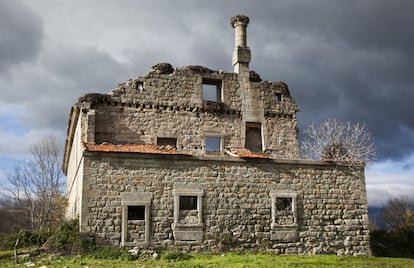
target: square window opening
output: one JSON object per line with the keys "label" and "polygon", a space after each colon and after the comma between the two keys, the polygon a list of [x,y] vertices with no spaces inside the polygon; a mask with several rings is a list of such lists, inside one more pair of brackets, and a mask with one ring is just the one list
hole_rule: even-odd
{"label": "square window opening", "polygon": [[145,206],[128,206],[128,220],[145,220]]}
{"label": "square window opening", "polygon": [[275,223],[278,225],[291,225],[295,223],[296,221],[296,216],[294,210],[294,202],[292,197],[276,197],[275,202]]}
{"label": "square window opening", "polygon": [[275,102],[280,102],[282,99],[282,94],[280,93],[276,93],[275,96],[275,100],[274,98]]}
{"label": "square window opening", "polygon": [[207,80],[203,80],[202,89],[202,97],[204,101],[209,101],[220,102],[222,101],[221,90],[221,81],[215,81]]}
{"label": "square window opening", "polygon": [[179,210],[197,210],[197,201],[198,197],[196,196],[180,196],[180,201]]}
{"label": "square window opening", "polygon": [[271,211],[272,217],[270,236],[270,240],[274,241],[287,242],[293,242],[298,241],[299,237],[298,233],[298,229],[297,208],[296,210],[297,202],[297,193],[290,192],[270,191],[271,203]]}
{"label": "square window opening", "polygon": [[177,139],[175,138],[161,137],[157,137],[157,145],[160,146],[171,146],[175,148],[177,148]]}
{"label": "square window opening", "polygon": [[205,139],[206,149],[206,153],[209,154],[220,154],[221,150],[221,138],[219,137],[206,137]]}
{"label": "square window opening", "polygon": [[292,208],[293,203],[293,199],[289,197],[277,197],[276,200],[276,211],[281,212],[288,213],[293,212],[293,206]]}
{"label": "square window opening", "polygon": [[143,86],[143,82],[137,82],[136,85],[136,89],[139,91],[143,91],[144,87]]}

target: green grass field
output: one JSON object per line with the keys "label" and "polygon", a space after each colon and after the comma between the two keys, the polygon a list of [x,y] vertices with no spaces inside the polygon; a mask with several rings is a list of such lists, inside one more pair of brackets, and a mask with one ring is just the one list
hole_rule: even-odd
{"label": "green grass field", "polygon": [[414,259],[372,257],[368,256],[360,256],[356,257],[348,256],[322,255],[313,256],[295,255],[277,255],[269,253],[245,253],[229,252],[221,254],[191,254],[189,260],[171,259],[166,259],[161,254],[161,258],[156,260],[151,259],[143,260],[110,260],[96,259],[92,257],[80,256],[65,257],[53,255],[43,255],[32,258],[19,259],[19,265],[15,266],[12,254],[0,254],[0,267],[27,267],[32,263],[36,267],[44,266],[49,268],[52,267],[66,267],[70,268],[75,267],[89,268],[100,267],[160,267],[243,267],[319,267],[344,267],[348,268],[357,267],[379,267],[383,268],[400,267],[405,267],[409,268],[414,267]]}

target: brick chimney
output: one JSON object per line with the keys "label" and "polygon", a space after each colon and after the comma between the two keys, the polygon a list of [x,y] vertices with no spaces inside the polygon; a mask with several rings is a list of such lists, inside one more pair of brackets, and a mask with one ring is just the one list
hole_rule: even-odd
{"label": "brick chimney", "polygon": [[234,68],[234,72],[237,73],[245,72],[249,73],[249,63],[251,59],[251,55],[249,47],[247,47],[247,38],[246,29],[249,22],[249,17],[242,15],[238,15],[231,18],[231,24],[235,31],[235,46],[233,52],[232,61]]}

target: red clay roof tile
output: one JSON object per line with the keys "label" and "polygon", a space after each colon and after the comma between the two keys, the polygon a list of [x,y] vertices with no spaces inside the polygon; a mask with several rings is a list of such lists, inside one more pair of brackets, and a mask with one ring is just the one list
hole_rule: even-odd
{"label": "red clay roof tile", "polygon": [[[84,143],[86,150],[92,152],[128,152],[141,153],[164,154],[178,154],[176,148],[170,145],[164,146],[159,146],[151,144],[118,144],[104,143],[100,144],[90,143]],[[268,154],[260,152],[253,152],[247,149],[243,148],[231,148],[228,154],[231,156],[234,156],[244,158],[270,158]]]}
{"label": "red clay roof tile", "polygon": [[233,148],[229,150],[231,151],[230,152],[238,156],[238,157],[247,158],[270,158],[270,156],[268,154],[260,152],[253,152],[247,149],[243,148]]}
{"label": "red clay roof tile", "polygon": [[177,151],[175,147],[169,145],[165,146],[159,146],[151,144],[118,144],[104,143],[100,144],[88,143],[84,143],[87,151],[96,152],[130,152],[143,153],[166,154],[177,154]]}

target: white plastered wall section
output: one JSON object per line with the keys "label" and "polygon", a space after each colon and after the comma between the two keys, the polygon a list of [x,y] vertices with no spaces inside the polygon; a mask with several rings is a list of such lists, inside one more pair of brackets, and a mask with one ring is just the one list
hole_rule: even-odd
{"label": "white plastered wall section", "polygon": [[82,113],[77,118],[76,128],[75,129],[71,148],[70,157],[68,162],[67,175],[66,196],[68,200],[68,206],[66,212],[66,218],[73,219],[80,216],[82,197],[81,192],[82,194],[83,167],[84,163],[83,154],[84,149],[82,143],[82,119],[81,121]]}

